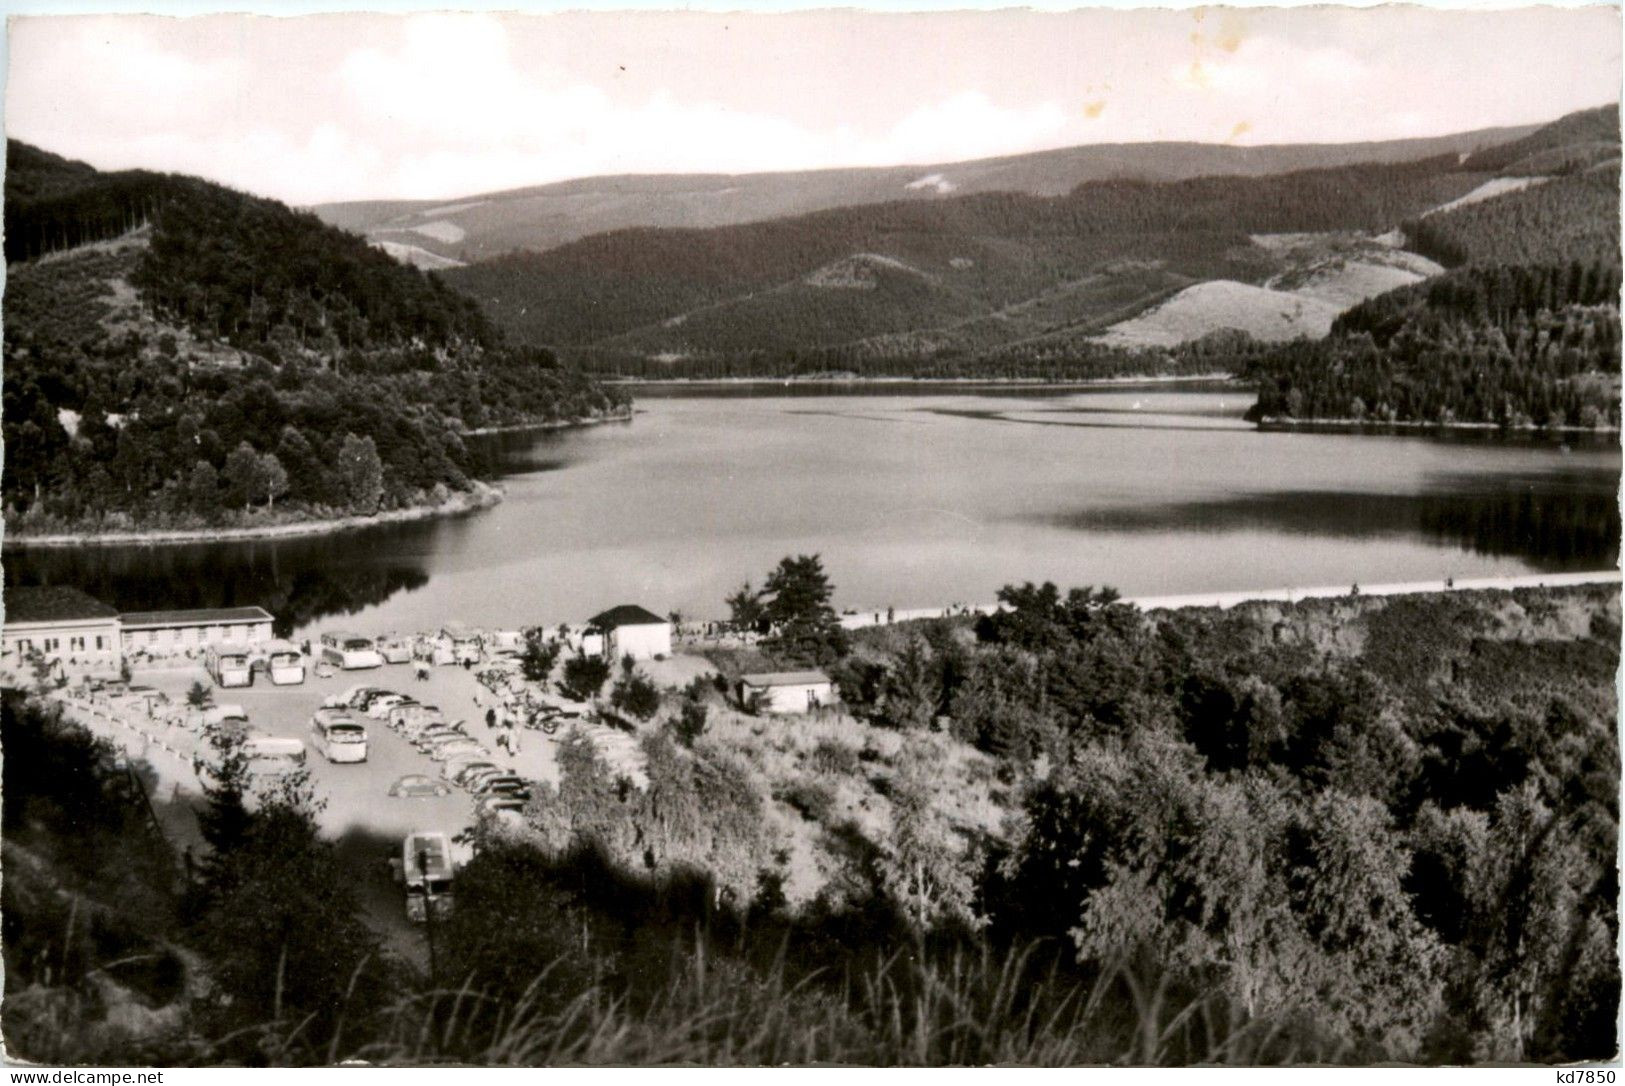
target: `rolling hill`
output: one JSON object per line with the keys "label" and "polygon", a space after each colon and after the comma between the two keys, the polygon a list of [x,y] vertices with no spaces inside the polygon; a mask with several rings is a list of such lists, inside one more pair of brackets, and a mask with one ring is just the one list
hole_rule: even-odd
{"label": "rolling hill", "polygon": [[12,141],[8,146],[4,355],[5,510],[8,533],[242,527],[445,503],[487,466],[462,437],[469,428],[578,418],[618,411],[625,400],[539,350],[509,347],[475,304],[434,277],[399,263],[359,238],[281,205],[190,177],[135,171],[107,174]]}
{"label": "rolling hill", "polygon": [[[1001,193],[843,208],[784,220],[705,230],[630,230],[597,235],[542,253],[519,253],[446,272],[448,282],[471,294],[518,341],[551,347],[626,373],[626,359],[700,359],[744,351],[851,349],[870,354],[897,352],[915,356],[993,351],[1036,338],[1096,334],[1187,287],[1215,279],[1260,286],[1272,278],[1303,273],[1344,245],[1455,199],[1488,180],[1489,175],[1461,170],[1453,154],[1414,163],[1347,166],[1264,177],[1214,177],[1175,182],[1091,182],[1054,197]],[[871,271],[862,289],[832,285],[826,269],[851,266],[856,260]],[[1312,235],[1297,247],[1257,242],[1258,235]]]}
{"label": "rolling hill", "polygon": [[1175,142],[1092,145],[960,163],[738,175],[639,175],[599,177],[439,201],[372,201],[318,205],[312,209],[325,222],[412,250],[397,250],[405,260],[444,258],[470,263],[514,250],[545,250],[593,234],[634,227],[710,228],[796,216],[833,208],[907,200],[927,202],[944,198],[993,192],[1062,197],[1084,182],[1121,180],[1174,181],[1206,176],[1258,176],[1360,163],[1401,162],[1446,154],[1465,155],[1533,133],[1535,126],[1489,129],[1432,138],[1369,143],[1288,145],[1253,147]]}
{"label": "rolling hill", "polygon": [[1620,147],[1618,110],[1610,108],[1572,115],[1510,145],[1480,153],[1463,166],[1496,170],[1493,180],[1404,224],[1400,237],[1451,270],[1362,301],[1335,319],[1326,338],[1253,356],[1245,366],[1260,388],[1255,417],[1289,423],[1326,421],[1414,425],[1467,425],[1564,431],[1617,430],[1620,424]]}

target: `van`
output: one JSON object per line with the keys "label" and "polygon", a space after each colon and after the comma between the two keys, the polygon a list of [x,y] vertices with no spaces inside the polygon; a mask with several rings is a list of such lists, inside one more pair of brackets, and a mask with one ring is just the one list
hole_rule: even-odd
{"label": "van", "polygon": [[405,836],[400,854],[390,860],[392,872],[405,891],[405,910],[409,920],[423,922],[448,916],[454,907],[453,882],[455,866],[451,851],[451,844],[447,834],[431,831],[418,831]]}
{"label": "van", "polygon": [[275,685],[293,685],[302,684],[307,676],[304,658],[298,647],[287,641],[275,641],[266,648],[266,670],[271,682]]}
{"label": "van", "polygon": [[384,666],[384,659],[371,640],[354,633],[336,631],[322,634],[320,640],[322,659],[342,670],[366,669]]}
{"label": "van", "polygon": [[409,639],[395,634],[387,634],[377,641],[377,650],[386,664],[397,664],[409,662],[413,656],[413,642]]}
{"label": "van", "polygon": [[257,776],[276,776],[296,771],[306,765],[306,749],[300,739],[259,735],[252,735],[245,739],[242,750],[248,761],[249,774]]}
{"label": "van", "polygon": [[366,762],[368,753],[368,737],[365,727],[346,710],[331,708],[320,708],[312,717],[311,726],[312,746],[331,763],[338,764]]}
{"label": "van", "polygon": [[447,623],[440,632],[440,640],[449,646],[455,663],[460,664],[477,662],[481,659],[482,647],[481,638],[474,631],[459,623]]}
{"label": "van", "polygon": [[248,714],[242,705],[233,703],[220,703],[206,709],[203,714],[203,724],[207,727],[220,727],[233,724],[246,725],[248,721]]}
{"label": "van", "polygon": [[207,648],[205,665],[207,672],[217,685],[224,688],[250,687],[253,682],[253,671],[249,654],[244,650],[213,646]]}

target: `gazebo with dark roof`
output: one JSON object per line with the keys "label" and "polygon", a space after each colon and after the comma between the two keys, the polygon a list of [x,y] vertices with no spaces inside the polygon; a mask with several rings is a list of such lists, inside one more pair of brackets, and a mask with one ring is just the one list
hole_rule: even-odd
{"label": "gazebo with dark roof", "polygon": [[607,632],[621,627],[666,624],[669,620],[654,613],[638,605],[622,604],[594,616],[588,622],[589,628]]}
{"label": "gazebo with dark roof", "polygon": [[672,625],[670,620],[637,605],[623,604],[600,613],[589,620],[588,629],[602,635],[604,656],[612,660],[629,656],[638,659],[662,657],[671,653],[671,639]]}

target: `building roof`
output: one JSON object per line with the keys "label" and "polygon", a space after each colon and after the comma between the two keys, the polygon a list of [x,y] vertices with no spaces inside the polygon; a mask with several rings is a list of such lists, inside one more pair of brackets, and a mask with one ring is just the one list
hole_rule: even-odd
{"label": "building roof", "polygon": [[659,624],[664,625],[669,624],[668,619],[655,614],[638,605],[622,604],[590,618],[588,626],[602,630],[611,630],[621,627]]}
{"label": "building roof", "polygon": [[229,608],[169,610],[144,612],[127,612],[122,615],[122,624],[126,629],[202,625],[214,625],[249,622],[255,623],[272,621],[273,616],[260,606]]}
{"label": "building roof", "polygon": [[60,622],[93,619],[115,619],[119,614],[116,609],[76,588],[65,586],[38,586],[7,589],[4,594],[4,620],[6,624]]}
{"label": "building roof", "polygon": [[821,670],[806,670],[748,674],[741,676],[740,681],[746,685],[760,687],[793,686],[829,684],[833,680]]}

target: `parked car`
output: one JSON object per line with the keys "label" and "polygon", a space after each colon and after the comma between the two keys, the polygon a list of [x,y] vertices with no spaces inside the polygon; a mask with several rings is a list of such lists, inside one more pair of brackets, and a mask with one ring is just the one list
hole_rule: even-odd
{"label": "parked car", "polygon": [[431,717],[417,717],[409,716],[404,718],[399,729],[400,734],[410,742],[416,743],[424,734],[432,729],[446,728],[458,731],[463,730],[454,724],[446,721],[442,715],[438,713]]}
{"label": "parked car", "polygon": [[430,798],[450,795],[451,789],[447,783],[422,774],[410,774],[401,777],[391,784],[388,790],[388,796],[398,798]]}
{"label": "parked car", "polygon": [[361,694],[352,706],[364,713],[369,712],[372,706],[380,699],[388,697],[399,698],[405,697],[393,691],[381,688],[370,688]]}
{"label": "parked car", "polygon": [[481,794],[487,781],[508,775],[508,770],[486,763],[483,768],[463,774],[459,777],[457,782],[466,790],[473,794]]}
{"label": "parked car", "polygon": [[384,720],[389,710],[397,706],[405,704],[412,700],[408,696],[391,692],[376,696],[370,700],[365,711],[370,718]]}
{"label": "parked car", "polygon": [[461,785],[464,775],[482,770],[494,773],[502,772],[499,767],[477,755],[468,755],[449,758],[442,764],[441,775],[445,780]]}
{"label": "parked car", "polygon": [[356,708],[360,699],[369,693],[381,689],[373,686],[357,684],[350,687],[340,693],[329,696],[322,701],[322,707],[351,708]]}
{"label": "parked car", "polygon": [[524,801],[503,796],[484,796],[476,803],[476,816],[480,818],[490,818],[508,826],[523,826]]}
{"label": "parked car", "polygon": [[434,761],[444,761],[455,756],[471,754],[489,755],[489,751],[476,740],[466,736],[448,737],[430,746],[426,752]]}
{"label": "parked car", "polygon": [[467,737],[467,733],[456,727],[448,724],[435,724],[421,730],[412,738],[413,745],[424,750],[428,745],[446,738]]}
{"label": "parked car", "polygon": [[384,661],[389,664],[408,663],[412,657],[412,643],[409,639],[393,634],[388,634],[378,640],[377,648]]}
{"label": "parked car", "polygon": [[410,738],[425,728],[438,724],[446,724],[444,715],[437,706],[420,704],[411,701],[390,707],[386,717],[388,725],[404,736]]}
{"label": "parked car", "polygon": [[526,783],[523,778],[509,772],[483,776],[472,790],[480,794],[488,794],[505,793],[517,790],[524,790]]}

